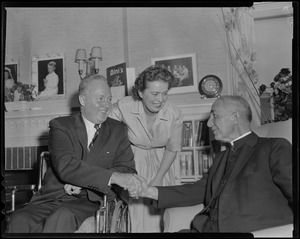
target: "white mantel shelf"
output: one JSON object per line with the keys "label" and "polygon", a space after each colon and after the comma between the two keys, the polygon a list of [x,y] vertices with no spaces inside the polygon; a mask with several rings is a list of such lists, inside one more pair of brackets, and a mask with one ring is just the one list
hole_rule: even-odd
{"label": "white mantel shelf", "polygon": [[57,117],[62,116],[70,115],[73,109],[69,108],[62,108],[59,107],[50,109],[31,110],[19,111],[5,112],[5,147],[18,147],[37,146],[48,145],[48,124],[50,120]]}
{"label": "white mantel shelf", "polygon": [[[48,108],[44,107],[38,110],[31,110],[19,111],[5,112],[5,148],[16,147],[22,147],[39,146],[48,145],[48,124],[51,119],[62,116],[70,115],[74,111],[78,111],[79,108],[62,107],[58,105],[55,107],[50,107]],[[184,116],[185,120],[192,118],[196,115],[203,119],[208,118],[212,103],[214,102],[216,98],[204,99],[199,99],[199,97],[184,97],[175,99],[171,97],[169,99],[180,108]]]}

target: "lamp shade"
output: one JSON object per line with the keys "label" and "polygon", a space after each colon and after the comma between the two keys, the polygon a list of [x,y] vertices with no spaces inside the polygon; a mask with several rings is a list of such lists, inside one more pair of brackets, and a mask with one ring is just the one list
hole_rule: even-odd
{"label": "lamp shade", "polygon": [[101,47],[93,47],[91,51],[91,58],[98,59],[102,60],[102,56]]}
{"label": "lamp shade", "polygon": [[75,58],[75,62],[84,61],[86,61],[87,58],[86,51],[85,49],[77,49]]}

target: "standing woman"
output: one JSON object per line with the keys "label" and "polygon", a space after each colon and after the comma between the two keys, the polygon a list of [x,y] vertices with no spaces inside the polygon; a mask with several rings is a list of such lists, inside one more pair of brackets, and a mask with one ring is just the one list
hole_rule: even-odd
{"label": "standing woman", "polygon": [[[167,69],[157,66],[150,66],[141,73],[135,81],[132,91],[132,96],[125,97],[113,105],[110,117],[114,118],[125,123],[128,128],[128,136],[132,146],[136,167],[138,174],[144,177],[150,185],[163,186],[168,186],[175,185],[174,167],[171,167],[176,157],[177,152],[181,150],[181,138],[183,118],[181,111],[174,105],[167,100],[168,96],[168,92],[171,87],[174,77]],[[150,200],[145,198],[135,199],[130,198],[129,207],[131,218],[132,228],[132,232],[162,232],[161,224],[163,211],[159,211],[152,206]]]}
{"label": "standing woman", "polygon": [[13,78],[11,71],[8,67],[5,67],[5,75],[4,73],[5,79],[5,87],[8,89],[12,89],[16,82],[15,81]]}
{"label": "standing woman", "polygon": [[58,93],[58,88],[59,78],[57,74],[55,72],[56,68],[56,64],[54,61],[50,61],[47,66],[48,71],[48,75],[43,80],[45,88],[41,93],[40,96],[48,96],[57,95]]}

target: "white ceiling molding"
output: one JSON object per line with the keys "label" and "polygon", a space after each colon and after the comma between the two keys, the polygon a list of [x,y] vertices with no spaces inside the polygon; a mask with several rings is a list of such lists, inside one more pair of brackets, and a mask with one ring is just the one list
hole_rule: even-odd
{"label": "white ceiling molding", "polygon": [[274,18],[291,17],[293,16],[293,11],[292,2],[257,2],[253,4],[254,8],[254,20],[261,20]]}

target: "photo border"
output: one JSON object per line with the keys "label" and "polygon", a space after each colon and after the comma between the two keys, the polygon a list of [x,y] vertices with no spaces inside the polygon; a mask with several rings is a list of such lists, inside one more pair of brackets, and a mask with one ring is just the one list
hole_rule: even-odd
{"label": "photo border", "polygon": [[17,65],[17,71],[15,75],[16,75],[16,80],[14,77],[15,82],[19,82],[20,78],[20,68],[19,61],[15,59],[11,58],[7,59],[5,59],[5,67],[7,67],[7,65]]}
{"label": "photo border", "polygon": [[151,65],[155,65],[157,62],[162,61],[179,60],[182,58],[188,58],[190,57],[192,61],[192,70],[191,68],[193,80],[193,85],[191,86],[183,86],[173,87],[169,90],[168,94],[170,95],[175,94],[182,94],[187,93],[198,92],[198,79],[197,74],[198,76],[196,57],[196,53],[187,53],[189,54],[173,55],[174,56],[159,57],[151,58]]}
{"label": "photo border", "polygon": [[35,99],[39,101],[52,100],[56,100],[65,99],[66,97],[66,63],[65,54],[63,53],[51,53],[53,54],[48,54],[37,56],[32,56],[32,83],[36,85],[37,89],[39,85],[39,81],[38,77],[39,73],[38,65],[39,61],[54,60],[58,59],[62,59],[63,63],[62,71],[63,73],[63,94],[59,94],[52,96],[47,96],[41,97],[39,96]]}

